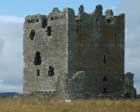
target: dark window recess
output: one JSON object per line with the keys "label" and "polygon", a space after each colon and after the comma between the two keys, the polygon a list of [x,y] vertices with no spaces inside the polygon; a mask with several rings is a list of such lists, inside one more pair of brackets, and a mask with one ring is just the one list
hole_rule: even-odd
{"label": "dark window recess", "polygon": [[77,27],[76,29],[76,33],[80,32],[79,31]]}
{"label": "dark window recess", "polygon": [[100,19],[96,18],[96,22],[100,21],[98,20]]}
{"label": "dark window recess", "polygon": [[37,70],[37,76],[40,76],[40,70]]}
{"label": "dark window recess", "polygon": [[118,37],[116,32],[115,35],[116,39]]}
{"label": "dark window recess", "polygon": [[111,19],[107,19],[107,23],[110,24],[111,23]]}
{"label": "dark window recess", "polygon": [[103,59],[103,63],[106,64],[106,55],[104,55]]}
{"label": "dark window recess", "polygon": [[39,22],[38,18],[37,20],[36,18],[36,22]]}
{"label": "dark window recess", "polygon": [[40,52],[36,52],[34,62],[35,65],[41,65],[41,59]]}
{"label": "dark window recess", "polygon": [[129,93],[127,93],[125,94],[126,98],[130,98],[131,96],[131,94]]}
{"label": "dark window recess", "polygon": [[48,76],[53,76],[54,74],[54,68],[51,66],[49,66]]}
{"label": "dark window recess", "polygon": [[104,88],[102,93],[104,94],[107,93],[107,88]]}
{"label": "dark window recess", "polygon": [[47,20],[43,19],[42,22],[42,28],[45,28],[47,25]]}
{"label": "dark window recess", "polygon": [[28,24],[33,23],[35,23],[35,20],[27,20]]}
{"label": "dark window recess", "polygon": [[106,20],[108,24],[111,24],[113,20],[113,18],[111,17],[109,18],[106,19]]}
{"label": "dark window recess", "polygon": [[106,82],[108,80],[106,76],[103,77],[103,82]]}
{"label": "dark window recess", "polygon": [[54,17],[51,17],[51,20],[54,20]]}
{"label": "dark window recess", "polygon": [[51,27],[50,26],[47,28],[47,32],[48,36],[51,36]]}
{"label": "dark window recess", "polygon": [[33,40],[35,35],[35,31],[33,30],[31,30],[30,35],[30,39]]}

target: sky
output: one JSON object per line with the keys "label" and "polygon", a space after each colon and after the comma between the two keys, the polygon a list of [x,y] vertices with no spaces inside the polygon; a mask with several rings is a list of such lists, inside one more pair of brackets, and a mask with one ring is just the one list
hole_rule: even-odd
{"label": "sky", "polygon": [[74,9],[76,14],[77,14],[78,8],[81,4],[83,4],[87,13],[90,13],[94,11],[96,5],[98,4],[102,4],[105,13],[106,8],[107,9],[112,9],[114,10],[114,14],[118,15],[120,13],[125,13],[126,15],[126,21],[125,42],[125,72],[132,72],[135,74],[134,83],[138,93],[140,93],[140,43],[139,45],[140,39],[140,8],[139,3],[140,5],[140,0],[1,0],[0,7],[0,92],[5,92],[7,91],[12,92],[10,91],[22,92],[23,84],[23,64],[24,66],[23,59],[23,25],[25,16],[29,15],[38,14],[46,14],[46,15],[55,7],[57,7],[61,10],[66,7],[69,7]]}

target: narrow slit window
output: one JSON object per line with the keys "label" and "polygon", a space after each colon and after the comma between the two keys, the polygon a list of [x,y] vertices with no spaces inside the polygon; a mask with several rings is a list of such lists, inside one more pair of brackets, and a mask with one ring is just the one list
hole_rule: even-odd
{"label": "narrow slit window", "polygon": [[33,30],[31,30],[30,35],[30,39],[33,40],[35,36],[35,31]]}
{"label": "narrow slit window", "polygon": [[54,69],[51,65],[50,67],[49,65],[48,76],[54,76]]}
{"label": "narrow slit window", "polygon": [[47,32],[48,36],[51,36],[51,27],[50,26],[47,28]]}
{"label": "narrow slit window", "polygon": [[106,55],[104,55],[103,59],[103,63],[106,64]]}
{"label": "narrow slit window", "polygon": [[115,33],[115,40],[116,42],[119,41],[119,37],[118,33]]}
{"label": "narrow slit window", "polygon": [[115,34],[115,38],[119,37],[118,36],[116,32]]}
{"label": "narrow slit window", "polygon": [[42,61],[41,63],[41,59],[40,52],[36,52],[34,62],[35,65],[41,65]]}
{"label": "narrow slit window", "polygon": [[77,35],[79,31],[77,27],[76,30]]}
{"label": "narrow slit window", "polygon": [[40,76],[40,70],[38,68],[37,72],[37,76]]}

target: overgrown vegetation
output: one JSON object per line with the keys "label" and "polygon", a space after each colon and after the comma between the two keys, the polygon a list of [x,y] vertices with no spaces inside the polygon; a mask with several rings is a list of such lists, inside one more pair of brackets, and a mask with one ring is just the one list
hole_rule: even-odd
{"label": "overgrown vegetation", "polygon": [[66,102],[59,100],[48,101],[41,99],[33,98],[35,99],[27,98],[1,98],[0,101],[0,112],[140,112],[140,100],[112,100],[106,99],[88,100],[78,100],[70,102]]}

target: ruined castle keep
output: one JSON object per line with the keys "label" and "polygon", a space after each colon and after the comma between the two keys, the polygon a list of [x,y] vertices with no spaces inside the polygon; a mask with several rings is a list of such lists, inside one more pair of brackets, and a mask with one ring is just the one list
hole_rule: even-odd
{"label": "ruined castle keep", "polygon": [[110,9],[105,11],[105,16],[102,11],[103,10],[101,5],[97,5],[94,11],[89,14],[84,11],[83,5],[80,5],[78,15],[75,15],[74,11],[70,8],[66,8],[62,11],[55,7],[49,15],[37,15],[27,16],[25,20],[24,27],[24,87],[24,94],[42,94],[48,96],[62,98],[66,99],[69,98],[73,99],[78,98],[106,97],[135,97],[136,91],[133,85],[133,74],[129,73],[125,74],[124,70],[125,36],[125,15],[123,14],[116,16],[113,15],[113,11]]}

